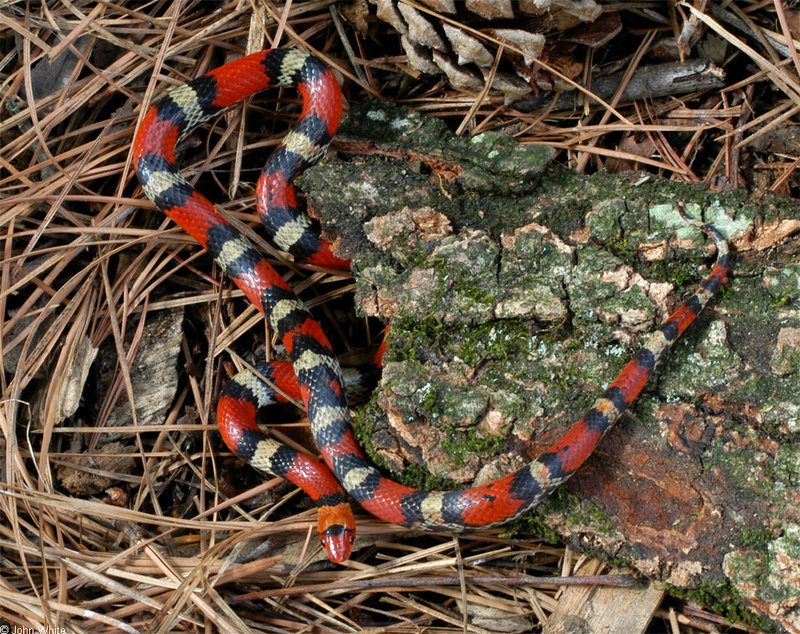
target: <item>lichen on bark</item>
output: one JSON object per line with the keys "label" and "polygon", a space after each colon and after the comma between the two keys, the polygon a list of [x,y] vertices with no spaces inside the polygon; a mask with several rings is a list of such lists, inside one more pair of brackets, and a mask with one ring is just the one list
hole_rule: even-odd
{"label": "lichen on bark", "polygon": [[[797,389],[800,294],[796,209],[781,199],[750,203],[740,192],[717,193],[640,174],[579,176],[548,165],[546,149],[515,146],[512,140],[492,134],[470,139],[454,139],[440,122],[378,103],[354,109],[343,130],[340,158],[327,160],[306,173],[302,185],[341,255],[352,260],[359,309],[392,323],[383,380],[370,405],[358,415],[360,440],[387,467],[412,470],[417,485],[421,468],[430,475],[426,484],[461,486],[491,479],[521,466],[562,434],[579,417],[632,356],[645,333],[655,328],[708,273],[714,261],[713,244],[679,217],[676,204],[681,200],[692,215],[714,223],[734,245],[734,270],[724,289],[676,346],[637,402],[602,442],[595,455],[555,497],[538,508],[536,520],[577,544],[627,562],[649,576],[678,586],[732,587],[756,610],[800,631],[800,602],[790,606],[787,597],[798,586],[797,506],[800,501],[800,396]],[[758,583],[742,566],[759,561]]]}

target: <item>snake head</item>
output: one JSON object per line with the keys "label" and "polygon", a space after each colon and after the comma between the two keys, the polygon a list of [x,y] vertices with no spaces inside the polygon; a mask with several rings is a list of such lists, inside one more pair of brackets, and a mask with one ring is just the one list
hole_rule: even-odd
{"label": "snake head", "polygon": [[341,563],[349,559],[356,534],[354,518],[350,506],[346,501],[334,506],[322,507],[318,508],[318,531],[320,540],[327,553],[328,558],[334,563]]}

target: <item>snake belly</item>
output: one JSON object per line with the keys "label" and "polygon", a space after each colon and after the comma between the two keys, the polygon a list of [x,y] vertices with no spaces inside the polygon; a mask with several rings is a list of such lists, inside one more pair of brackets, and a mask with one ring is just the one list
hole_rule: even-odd
{"label": "snake belly", "polygon": [[320,537],[333,562],[348,558],[355,533],[354,522],[342,488],[368,512],[391,523],[421,529],[457,531],[505,523],[528,510],[569,477],[586,461],[600,440],[636,398],[674,342],[696,318],[719,287],[729,268],[728,244],[714,227],[682,216],[713,239],[717,248],[717,262],[699,289],[652,334],[590,409],[556,442],[524,468],[485,485],[457,491],[423,491],[392,481],[372,466],[353,436],[342,371],[324,332],[286,282],[248,240],[219,215],[212,204],[181,175],[175,160],[175,145],[187,132],[252,94],[273,86],[296,86],[305,101],[300,119],[268,161],[257,184],[257,209],[272,241],[296,257],[322,266],[347,267],[319,237],[319,226],[298,209],[292,180],[322,156],[338,126],[342,108],[341,90],[331,72],[317,58],[296,49],[271,49],[236,60],[172,90],[145,115],[134,142],[134,165],[145,195],[208,250],[220,266],[264,315],[286,348],[317,446],[328,469],[313,459],[266,439],[255,423],[255,410],[267,400],[255,374],[235,382],[238,386],[220,400],[217,423],[228,447],[253,465],[291,479],[307,491],[320,508]]}

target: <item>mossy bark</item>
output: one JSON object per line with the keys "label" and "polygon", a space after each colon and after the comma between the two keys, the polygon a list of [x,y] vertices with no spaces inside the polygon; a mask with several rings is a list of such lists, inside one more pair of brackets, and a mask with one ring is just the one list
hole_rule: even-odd
{"label": "mossy bark", "polygon": [[733,270],[723,291],[674,348],[656,376],[584,467],[528,520],[585,547],[627,563],[648,576],[681,587],[717,588],[796,631],[800,631],[800,466],[800,215],[792,203],[778,198],[752,202],[741,192],[718,193],[641,174],[580,176],[550,166],[547,148],[518,146],[511,140],[491,133],[468,139],[453,138],[439,121],[374,103],[352,112],[338,140],[342,153],[307,172],[301,183],[341,256],[352,259],[359,309],[392,323],[382,386],[356,417],[360,440],[375,459],[420,486],[460,485],[491,479],[525,464],[577,420],[636,351],[636,343],[686,297],[714,264],[714,250],[701,233],[681,220],[675,204],[683,200],[690,214],[715,224],[735,247]]}

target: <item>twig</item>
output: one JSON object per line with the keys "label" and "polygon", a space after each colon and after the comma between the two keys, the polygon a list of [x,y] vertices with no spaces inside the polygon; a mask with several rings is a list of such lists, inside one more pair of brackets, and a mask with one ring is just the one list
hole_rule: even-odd
{"label": "twig", "polygon": [[270,597],[333,591],[350,591],[358,589],[378,589],[398,591],[445,586],[459,586],[463,583],[474,586],[479,585],[522,586],[526,585],[539,586],[551,586],[574,585],[624,587],[636,587],[639,583],[634,577],[627,575],[556,576],[552,577],[527,576],[527,575],[501,577],[488,575],[457,577],[414,577],[399,579],[364,579],[266,590],[237,596],[234,600],[238,602]]}

